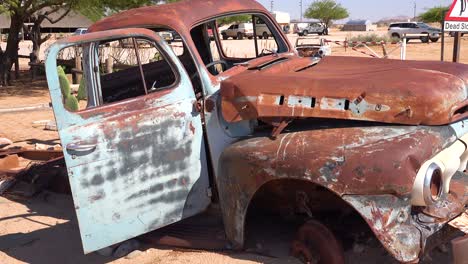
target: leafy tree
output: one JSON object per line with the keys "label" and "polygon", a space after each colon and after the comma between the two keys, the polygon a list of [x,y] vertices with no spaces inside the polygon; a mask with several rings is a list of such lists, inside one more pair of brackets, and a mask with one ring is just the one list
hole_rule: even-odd
{"label": "leafy tree", "polygon": [[249,22],[252,20],[252,16],[250,15],[238,15],[236,16],[230,16],[224,17],[218,20],[218,23],[220,26],[225,25],[236,23],[240,23]]}
{"label": "leafy tree", "polygon": [[[116,12],[122,10],[153,3],[149,0],[2,0],[0,3],[0,13],[6,13],[10,18],[11,22],[8,36],[6,49],[3,51],[0,50],[0,85],[10,85],[10,74],[13,63],[17,62],[18,56],[19,38],[19,34],[24,27],[25,21],[32,21],[33,25],[31,29],[27,29],[31,35],[34,44],[35,52],[32,53],[37,53],[41,44],[47,38],[41,38],[40,29],[40,25],[44,20],[48,20],[54,24],[67,15],[70,10],[93,10],[98,14],[104,14],[107,12]],[[56,13],[60,13],[58,19],[52,20],[51,15]],[[100,16],[96,14],[96,19]]]}
{"label": "leafy tree", "polygon": [[78,0],[36,0],[3,0],[0,7],[1,12],[6,13],[10,18],[11,22],[8,36],[6,49],[0,55],[0,85],[9,85],[10,72],[12,66],[15,61],[18,69],[18,62],[17,64],[18,57],[19,35],[24,25],[24,22],[32,17],[37,12],[43,9],[48,8],[55,9],[74,5]]}
{"label": "leafy tree", "polygon": [[424,22],[429,23],[439,23],[443,26],[443,21],[445,17],[445,13],[449,11],[449,7],[440,6],[438,7],[434,7],[427,10],[423,13],[419,15],[419,19]]}
{"label": "leafy tree", "polygon": [[306,18],[310,18],[317,19],[324,24],[327,29],[332,25],[333,20],[337,20],[347,18],[349,15],[347,9],[342,6],[338,3],[333,0],[319,0],[313,2],[307,9],[304,15]]}

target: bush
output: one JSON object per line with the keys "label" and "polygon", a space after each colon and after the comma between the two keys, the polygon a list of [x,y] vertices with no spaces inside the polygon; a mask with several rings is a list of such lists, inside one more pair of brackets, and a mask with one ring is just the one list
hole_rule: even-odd
{"label": "bush", "polygon": [[[396,38],[392,38],[386,35],[380,35],[373,33],[371,34],[359,34],[359,35],[348,38],[348,41],[353,42],[388,42],[397,42],[400,40]],[[350,46],[355,46],[351,44],[350,44]],[[372,45],[367,45],[370,46]]]}

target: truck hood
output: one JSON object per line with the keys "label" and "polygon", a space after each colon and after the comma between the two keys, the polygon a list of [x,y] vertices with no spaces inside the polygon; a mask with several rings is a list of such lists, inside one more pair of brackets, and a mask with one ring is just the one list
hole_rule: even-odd
{"label": "truck hood", "polygon": [[468,78],[468,65],[442,62],[422,61],[406,61],[349,57],[327,57],[319,61],[308,58],[300,58],[295,55],[274,56],[263,58],[243,67],[248,68],[237,75],[225,80],[221,83],[222,111],[224,119],[229,122],[238,122],[244,120],[258,119],[271,120],[271,118],[283,120],[295,118],[325,118],[372,121],[387,123],[415,125],[443,125],[458,121],[468,116],[467,84]]}

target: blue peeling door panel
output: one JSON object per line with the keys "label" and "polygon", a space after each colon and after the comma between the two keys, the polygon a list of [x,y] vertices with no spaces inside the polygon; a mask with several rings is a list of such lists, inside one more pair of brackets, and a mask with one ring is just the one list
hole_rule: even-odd
{"label": "blue peeling door panel", "polygon": [[[151,31],[136,28],[134,32],[153,38],[169,56],[179,71],[178,85],[170,91],[158,92],[124,101],[112,105],[95,108],[76,113],[69,112],[64,108],[56,71],[56,56],[60,49],[72,43],[62,42],[52,46],[49,50],[46,64],[48,81],[55,115],[62,143],[83,245],[85,253],[94,251],[181,220],[205,210],[210,202],[207,192],[208,180],[202,126],[200,114],[194,110],[195,95],[190,81],[177,58],[167,44]],[[99,36],[89,33],[74,42],[90,42]]]}

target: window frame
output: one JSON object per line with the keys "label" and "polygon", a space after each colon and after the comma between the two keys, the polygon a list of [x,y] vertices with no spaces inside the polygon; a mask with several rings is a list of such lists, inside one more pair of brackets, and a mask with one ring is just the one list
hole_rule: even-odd
{"label": "window frame", "polygon": [[[262,13],[258,12],[240,12],[242,13],[226,14],[220,15],[204,21],[204,22],[199,23],[191,28],[191,30],[200,25],[215,21],[216,23],[216,32],[219,28],[217,21],[218,19],[230,16],[245,15],[255,16],[262,19],[272,34],[279,51],[282,47],[285,50],[277,53],[286,53],[290,52],[290,47],[287,43],[283,36],[278,30],[272,21],[270,17]],[[226,55],[223,49],[222,42],[218,35],[219,34],[215,34],[215,40],[218,51],[220,55],[221,59],[234,60],[246,60],[244,59],[251,60],[257,59],[260,57],[246,58],[235,58],[226,56]],[[257,25],[253,24],[254,33],[254,37],[256,37],[256,26]]]}
{"label": "window frame", "polygon": [[[135,36],[120,36],[103,40],[97,40],[82,44],[78,44],[83,47],[83,53],[82,58],[83,64],[83,75],[91,76],[85,80],[87,87],[88,102],[86,108],[73,111],[68,110],[64,104],[64,109],[70,113],[79,114],[85,113],[89,111],[95,111],[99,109],[105,108],[124,103],[134,100],[146,97],[157,97],[171,91],[180,86],[181,78],[181,72],[176,66],[170,55],[165,51],[157,40],[146,36]],[[100,62],[99,59],[99,46],[105,41],[109,42],[122,40],[125,39],[145,40],[152,44],[159,52],[162,58],[166,61],[174,75],[174,81],[172,84],[157,90],[153,92],[149,92],[145,94],[109,103],[104,103],[103,100],[101,82],[101,75],[99,71]],[[61,50],[73,47],[73,45],[62,48],[64,49]],[[143,67],[141,64],[134,67]],[[138,81],[144,81],[140,77]],[[137,61],[141,62],[140,57]],[[89,65],[86,64],[89,60]]]}

